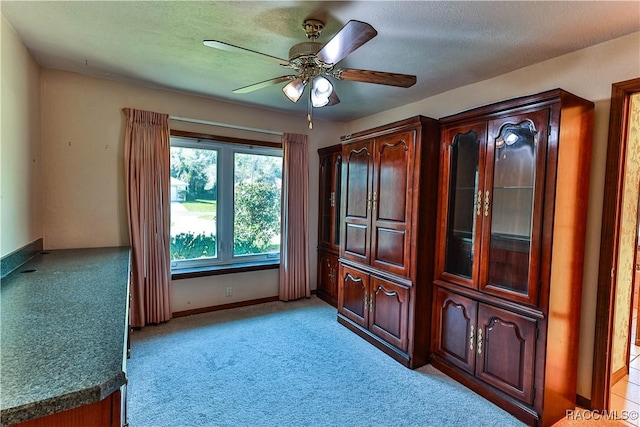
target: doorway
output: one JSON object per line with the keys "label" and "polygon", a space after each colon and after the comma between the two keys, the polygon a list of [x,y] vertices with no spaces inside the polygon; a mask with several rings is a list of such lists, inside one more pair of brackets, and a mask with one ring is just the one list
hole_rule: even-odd
{"label": "doorway", "polygon": [[[635,133],[640,126],[639,112],[640,106],[640,78],[612,84],[612,90],[603,205],[603,212],[596,312],[596,323],[591,404],[591,409],[600,410],[622,409],[617,395],[611,392],[614,385],[621,379],[632,380],[628,374],[631,370],[630,363],[637,359],[633,354],[635,350],[630,341],[633,314],[638,312],[632,308],[634,266],[638,261],[636,257],[638,242],[638,201],[640,180],[638,176],[640,147]],[[637,406],[632,403],[631,410],[637,410]],[[631,118],[633,127],[628,126]]]}
{"label": "doorway", "polygon": [[[640,335],[638,331],[638,315],[640,311],[639,305],[640,279],[640,197],[635,194],[638,199],[636,214],[636,236],[631,249],[625,247],[619,250],[628,252],[624,255],[633,261],[633,265],[631,265],[632,285],[631,303],[628,309],[630,319],[626,343],[626,364],[624,370],[612,373],[612,379],[609,394],[609,410],[614,411],[621,416],[625,414],[636,414],[635,418],[630,417],[626,420],[630,425],[638,426],[640,421],[636,418],[640,410]],[[624,312],[616,308],[616,312]]]}

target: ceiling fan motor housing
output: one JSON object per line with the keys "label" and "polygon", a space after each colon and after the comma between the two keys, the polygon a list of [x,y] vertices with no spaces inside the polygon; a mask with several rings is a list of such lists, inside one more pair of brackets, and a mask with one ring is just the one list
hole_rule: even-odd
{"label": "ceiling fan motor housing", "polygon": [[315,56],[320,49],[324,46],[318,42],[311,41],[309,42],[304,42],[294,45],[289,51],[289,59],[292,60],[302,57],[307,56]]}

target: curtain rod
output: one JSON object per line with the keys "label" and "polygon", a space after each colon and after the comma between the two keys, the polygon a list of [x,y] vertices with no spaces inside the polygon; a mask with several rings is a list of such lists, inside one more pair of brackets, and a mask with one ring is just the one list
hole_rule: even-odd
{"label": "curtain rod", "polygon": [[187,118],[183,117],[173,116],[169,116],[170,120],[201,124],[234,129],[253,132],[282,136],[284,132],[280,132],[255,128],[246,127],[244,126],[234,125],[216,122],[198,119]]}

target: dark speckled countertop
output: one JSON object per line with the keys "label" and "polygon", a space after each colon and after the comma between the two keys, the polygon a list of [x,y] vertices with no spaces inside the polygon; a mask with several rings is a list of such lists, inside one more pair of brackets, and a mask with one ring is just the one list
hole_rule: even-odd
{"label": "dark speckled countertop", "polygon": [[0,302],[0,422],[5,426],[99,401],[120,388],[126,382],[126,347],[129,264],[129,247],[77,249],[42,252],[2,279]]}

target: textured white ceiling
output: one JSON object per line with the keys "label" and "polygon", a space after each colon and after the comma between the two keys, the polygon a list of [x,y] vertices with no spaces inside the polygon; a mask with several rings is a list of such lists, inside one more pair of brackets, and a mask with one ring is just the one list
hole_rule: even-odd
{"label": "textured white ceiling", "polygon": [[307,40],[301,26],[303,19],[312,17],[323,20],[327,24],[319,41],[325,43],[351,19],[367,22],[378,31],[378,35],[344,59],[339,66],[417,75],[417,85],[407,89],[356,82],[339,81],[335,83],[341,104],[314,110],[314,116],[334,120],[347,121],[425,98],[458,87],[479,81],[640,30],[640,1],[567,1],[460,2],[456,1],[343,1],[333,2],[303,1],[84,1],[1,1],[1,12],[41,66],[183,91],[230,101],[292,112],[306,113],[306,102],[292,103],[285,98],[279,85],[246,94],[233,94],[233,89],[290,73],[279,66],[252,56],[221,51],[203,46],[203,39],[215,39],[285,59],[291,46]]}

